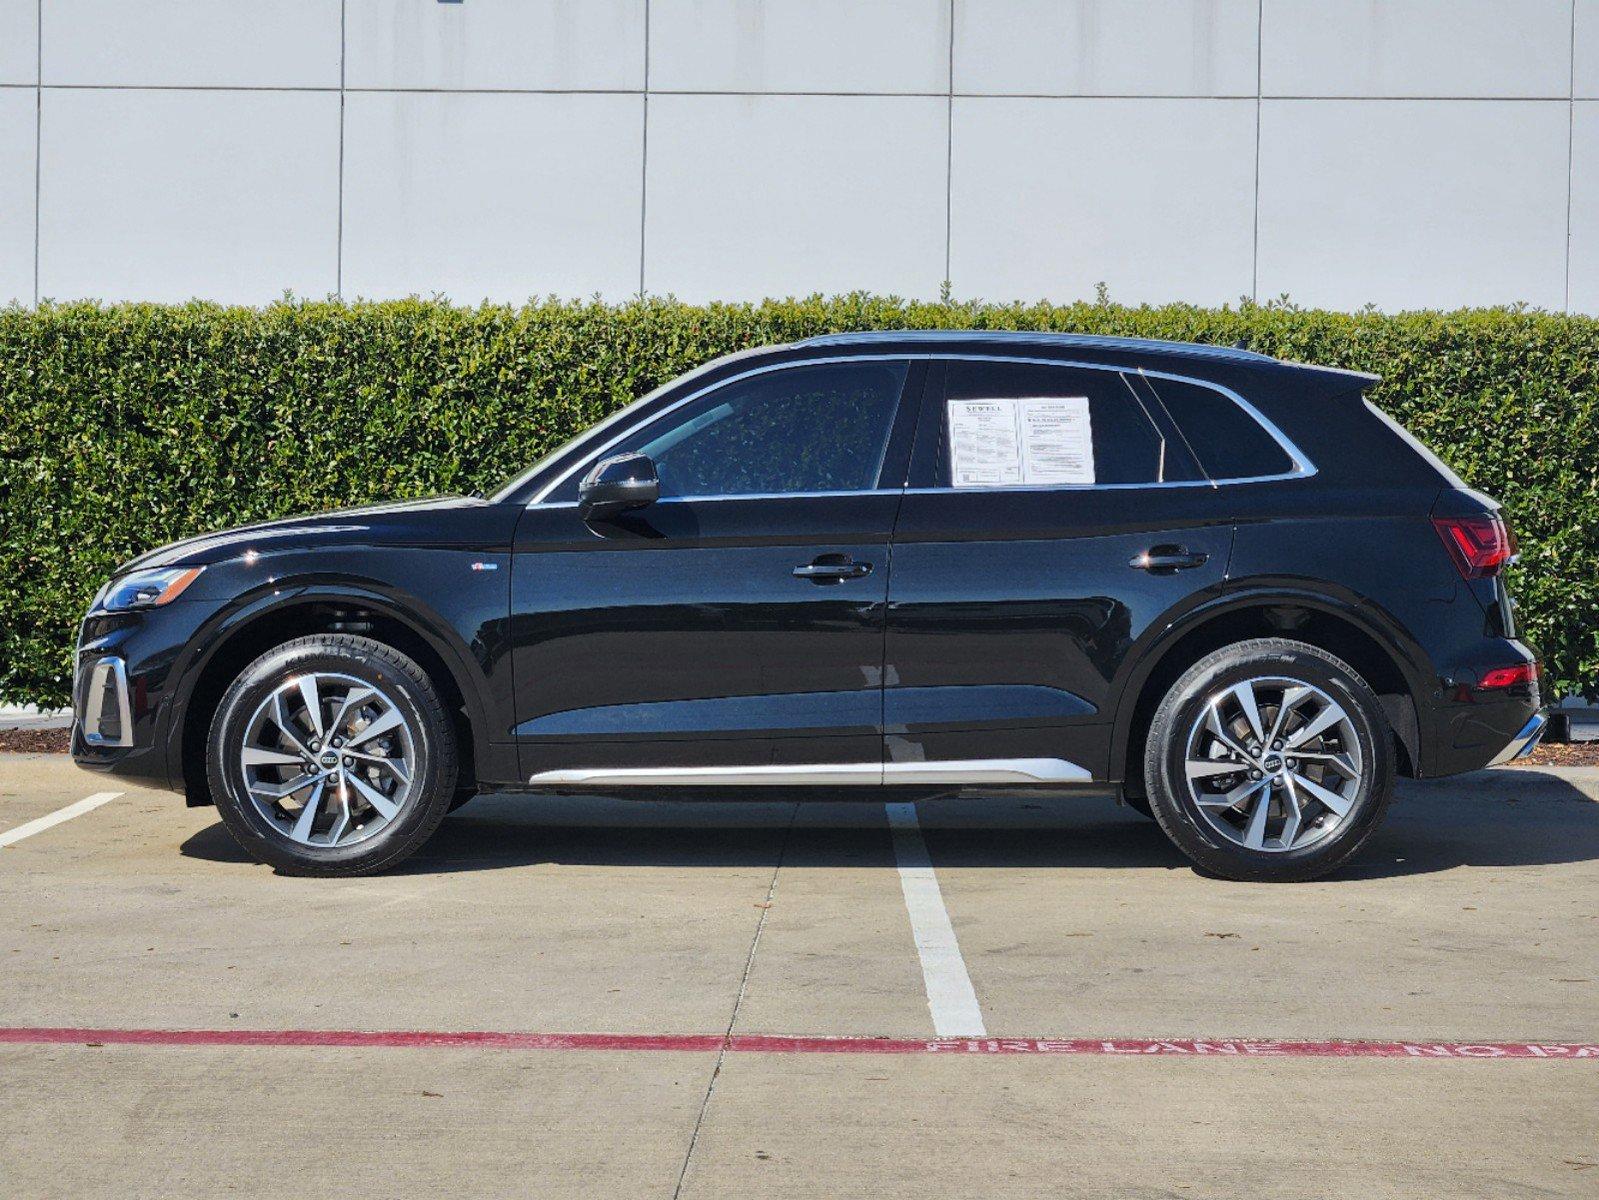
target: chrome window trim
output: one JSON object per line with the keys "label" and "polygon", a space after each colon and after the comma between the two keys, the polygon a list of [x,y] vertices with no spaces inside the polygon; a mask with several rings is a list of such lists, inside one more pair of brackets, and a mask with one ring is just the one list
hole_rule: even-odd
{"label": "chrome window trim", "polygon": [[906,784],[968,785],[979,784],[1078,784],[1094,782],[1089,770],[1064,759],[1046,758],[1003,759],[733,766],[557,769],[536,773],[529,778],[530,785],[556,787],[679,786],[876,786]]}
{"label": "chrome window trim", "polygon": [[[851,492],[811,492],[734,494],[712,497],[666,497],[656,503],[691,500],[698,502],[838,495],[869,495],[884,492],[919,494],[999,492],[1078,491],[1193,487],[1216,488],[1226,485],[1272,482],[1310,478],[1319,472],[1314,464],[1280,428],[1237,391],[1217,382],[1175,372],[1062,359],[992,354],[935,353],[901,354],[848,355],[787,360],[751,369],[694,390],[660,411],[615,434],[546,484],[527,503],[527,507],[576,507],[575,502],[544,502],[546,496],[637,430],[720,388],[766,373],[808,366],[861,361],[991,362],[1103,371],[1124,375],[1131,373],[1207,388],[1226,396],[1256,421],[1288,456],[1294,467],[1292,471],[1256,476],[1141,483],[1079,484],[915,488],[880,488]],[[589,432],[598,432],[607,422]]]}

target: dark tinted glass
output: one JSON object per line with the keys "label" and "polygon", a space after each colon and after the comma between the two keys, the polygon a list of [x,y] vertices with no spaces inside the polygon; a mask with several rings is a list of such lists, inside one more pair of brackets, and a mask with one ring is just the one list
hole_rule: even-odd
{"label": "dark tinted glass", "polygon": [[624,448],[646,452],[656,463],[662,496],[715,496],[869,490],[877,483],[907,369],[905,363],[873,362],[783,368],[730,384],[649,426]]}
{"label": "dark tinted glass", "polygon": [[1144,401],[1118,372],[1023,364],[987,362],[950,361],[947,370],[942,459],[945,485],[952,479],[949,401],[996,399],[1038,399],[1083,397],[1087,400],[1093,452],[1092,479],[1094,484],[1132,484],[1188,480],[1194,475],[1186,466],[1186,455],[1171,454]]}
{"label": "dark tinted glass", "polygon": [[1293,470],[1292,459],[1258,421],[1229,397],[1209,387],[1146,377],[1211,479],[1222,480],[1281,474]]}

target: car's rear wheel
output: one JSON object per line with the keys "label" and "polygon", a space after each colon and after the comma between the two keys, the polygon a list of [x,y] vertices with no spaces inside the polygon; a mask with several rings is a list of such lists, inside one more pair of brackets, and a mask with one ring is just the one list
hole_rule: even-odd
{"label": "car's rear wheel", "polygon": [[1297,881],[1326,875],[1352,856],[1376,828],[1391,798],[1394,769],[1391,735],[1376,695],[1352,667],[1320,648],[1288,639],[1259,639],[1227,646],[1201,659],[1173,684],[1154,716],[1145,752],[1145,779],[1154,816],[1171,839],[1200,867],[1230,879],[1250,881]]}
{"label": "car's rear wheel", "polygon": [[326,634],[294,639],[267,652],[244,669],[223,698],[211,728],[207,751],[208,779],[224,824],[249,854],[289,875],[356,876],[390,867],[414,852],[438,827],[456,792],[456,751],[453,727],[429,678],[415,662],[391,646],[358,635]]}

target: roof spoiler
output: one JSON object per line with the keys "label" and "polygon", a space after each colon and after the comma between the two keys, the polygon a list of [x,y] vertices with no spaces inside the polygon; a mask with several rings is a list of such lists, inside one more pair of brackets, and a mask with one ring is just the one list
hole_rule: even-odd
{"label": "roof spoiler", "polygon": [[1287,360],[1280,360],[1283,365],[1297,368],[1336,378],[1347,382],[1351,388],[1365,389],[1382,381],[1382,376],[1351,369],[1327,366],[1322,364],[1310,363]]}

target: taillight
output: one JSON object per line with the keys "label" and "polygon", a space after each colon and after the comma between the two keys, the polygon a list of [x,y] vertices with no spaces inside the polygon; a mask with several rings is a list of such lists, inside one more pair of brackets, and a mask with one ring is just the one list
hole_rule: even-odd
{"label": "taillight", "polygon": [[1538,679],[1538,668],[1536,662],[1525,662],[1513,666],[1491,669],[1484,674],[1478,686],[1482,689],[1506,689],[1520,685],[1525,686],[1533,684]]}
{"label": "taillight", "polygon": [[1458,517],[1434,517],[1433,523],[1463,578],[1470,580],[1497,575],[1503,566],[1512,560],[1517,550],[1514,535],[1502,518],[1495,514]]}

